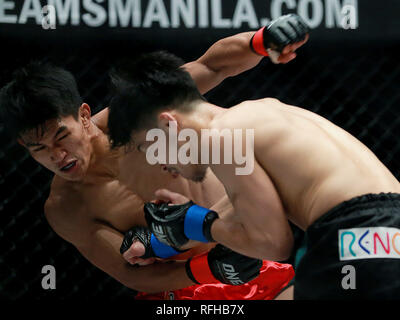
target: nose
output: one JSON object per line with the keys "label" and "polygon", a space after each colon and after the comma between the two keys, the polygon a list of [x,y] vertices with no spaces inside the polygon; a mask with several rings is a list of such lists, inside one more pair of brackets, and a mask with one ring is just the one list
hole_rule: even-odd
{"label": "nose", "polygon": [[63,160],[66,154],[66,152],[60,148],[52,148],[50,152],[50,157],[53,162],[59,162]]}

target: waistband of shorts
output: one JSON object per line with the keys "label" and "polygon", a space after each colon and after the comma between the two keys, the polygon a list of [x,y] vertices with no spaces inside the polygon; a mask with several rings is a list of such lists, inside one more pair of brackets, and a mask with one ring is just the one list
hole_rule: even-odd
{"label": "waistband of shorts", "polygon": [[381,193],[377,194],[366,194],[352,198],[337,205],[321,216],[312,223],[309,227],[314,226],[320,223],[326,222],[336,217],[345,215],[354,211],[355,210],[363,210],[372,208],[376,208],[378,205],[382,208],[391,208],[396,207],[400,208],[400,194],[396,193]]}

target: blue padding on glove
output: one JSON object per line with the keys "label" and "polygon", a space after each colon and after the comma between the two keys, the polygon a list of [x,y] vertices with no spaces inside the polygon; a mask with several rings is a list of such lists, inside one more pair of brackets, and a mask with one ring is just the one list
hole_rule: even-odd
{"label": "blue padding on glove", "polygon": [[151,238],[150,242],[153,250],[156,256],[162,258],[168,258],[175,255],[182,253],[169,246],[159,241],[154,235],[155,234],[151,234]]}
{"label": "blue padding on glove", "polygon": [[203,242],[210,242],[204,237],[203,230],[203,223],[206,216],[210,211],[210,210],[197,205],[192,205],[187,211],[184,222],[184,232],[187,238],[198,241]]}

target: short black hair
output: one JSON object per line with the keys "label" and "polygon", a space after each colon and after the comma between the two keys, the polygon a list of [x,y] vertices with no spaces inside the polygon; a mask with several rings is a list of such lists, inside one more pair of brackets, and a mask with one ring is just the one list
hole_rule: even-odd
{"label": "short black hair", "polygon": [[0,90],[0,118],[5,128],[6,133],[12,138],[17,138],[27,131],[34,129],[44,129],[44,125],[46,121],[72,115],[77,120],[79,107],[82,103],[82,99],[79,93],[74,76],[68,71],[49,62],[38,61],[34,61],[25,66],[18,69],[14,72],[12,80]]}
{"label": "short black hair", "polygon": [[123,146],[129,144],[132,132],[139,130],[148,128],[156,123],[155,116],[158,111],[165,109],[178,109],[183,112],[190,111],[190,102],[197,100],[204,100],[192,78],[181,66],[184,64],[183,60],[170,53],[163,51],[143,54],[132,60],[122,62],[111,70],[110,74],[111,80],[114,86],[114,95],[111,101],[108,122],[109,135],[111,142],[113,148]]}

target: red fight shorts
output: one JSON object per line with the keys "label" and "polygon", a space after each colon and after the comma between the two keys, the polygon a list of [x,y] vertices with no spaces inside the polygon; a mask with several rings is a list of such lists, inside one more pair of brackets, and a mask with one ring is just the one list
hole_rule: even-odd
{"label": "red fight shorts", "polygon": [[294,276],[294,271],[292,265],[269,261],[264,260],[259,276],[251,281],[242,285],[237,286],[222,284],[206,284],[194,285],[186,288],[173,291],[168,291],[154,294],[138,293],[135,298],[137,300],[270,300],[274,299],[279,292],[285,287]]}

